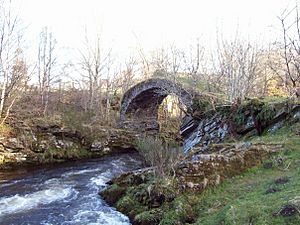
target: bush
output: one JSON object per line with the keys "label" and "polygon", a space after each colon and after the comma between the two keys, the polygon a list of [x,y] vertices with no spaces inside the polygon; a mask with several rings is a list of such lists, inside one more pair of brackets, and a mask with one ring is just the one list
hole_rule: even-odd
{"label": "bush", "polygon": [[139,140],[137,144],[137,148],[139,152],[144,158],[147,164],[154,167],[154,173],[157,178],[163,178],[172,174],[172,172],[175,177],[175,168],[179,162],[182,155],[182,151],[180,147],[174,143],[170,143],[164,142],[160,139],[152,136],[148,136],[143,139]]}

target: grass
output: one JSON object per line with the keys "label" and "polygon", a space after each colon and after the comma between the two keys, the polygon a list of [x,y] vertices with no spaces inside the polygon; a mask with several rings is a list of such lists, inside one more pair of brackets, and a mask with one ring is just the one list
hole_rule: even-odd
{"label": "grass", "polygon": [[[292,217],[274,216],[272,215],[277,212],[290,200],[300,195],[300,137],[294,134],[293,130],[300,127],[299,123],[293,126],[286,127],[273,134],[269,134],[259,137],[252,138],[250,142],[279,143],[284,143],[284,149],[282,153],[267,161],[273,162],[273,167],[269,169],[260,166],[252,168],[247,172],[237,177],[228,180],[214,189],[209,189],[196,197],[199,199],[195,210],[197,214],[197,220],[195,224],[203,225],[222,224],[252,224],[259,225],[300,224],[300,215],[290,216]],[[290,181],[284,184],[275,184],[275,180],[280,177],[288,177]],[[266,194],[266,190],[272,187],[276,187],[281,191]]]}

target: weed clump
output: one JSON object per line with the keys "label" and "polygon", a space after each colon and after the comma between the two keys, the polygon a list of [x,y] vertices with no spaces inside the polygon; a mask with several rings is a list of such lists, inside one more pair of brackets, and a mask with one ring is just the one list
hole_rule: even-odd
{"label": "weed clump", "polygon": [[146,164],[150,165],[150,166],[154,167],[154,173],[156,178],[163,178],[167,177],[171,175],[175,176],[175,168],[179,163],[182,156],[182,151],[180,147],[176,143],[172,143],[164,142],[160,139],[156,137],[148,136],[143,139],[137,140],[137,148],[139,152],[145,160]]}

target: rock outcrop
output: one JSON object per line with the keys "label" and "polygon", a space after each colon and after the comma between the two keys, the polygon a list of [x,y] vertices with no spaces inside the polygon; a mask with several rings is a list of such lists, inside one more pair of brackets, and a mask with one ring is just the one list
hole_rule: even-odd
{"label": "rock outcrop", "polygon": [[227,178],[229,178],[242,173],[248,169],[261,163],[265,159],[282,150],[282,144],[254,144],[245,142],[247,143],[231,144],[215,144],[203,151],[203,148],[196,148],[190,159],[183,162],[176,171],[178,178],[183,189],[191,189],[195,191],[201,191],[207,187],[217,185]]}
{"label": "rock outcrop", "polygon": [[97,135],[93,134],[94,135],[83,134],[77,130],[61,126],[61,125],[50,123],[25,124],[21,122],[18,122],[17,127],[12,131],[7,134],[0,134],[0,168],[12,168],[18,165],[42,163],[54,162],[75,159],[90,157],[97,157],[109,154],[122,153],[134,150],[134,147],[137,139],[143,134],[128,130],[115,129],[104,127],[97,127],[94,132],[97,132]]}
{"label": "rock outcrop", "polygon": [[242,105],[221,106],[220,108],[207,112],[203,115],[199,116],[197,109],[194,111],[193,115],[189,115],[184,118],[180,131],[183,138],[183,148],[185,153],[188,153],[191,148],[197,145],[205,146],[211,143],[219,143],[230,137],[238,138],[244,136],[250,136],[256,134],[260,134],[266,130],[272,132],[281,127],[287,120],[292,119],[297,121],[300,120],[300,105],[298,104],[286,102],[274,103],[267,103],[254,99]]}

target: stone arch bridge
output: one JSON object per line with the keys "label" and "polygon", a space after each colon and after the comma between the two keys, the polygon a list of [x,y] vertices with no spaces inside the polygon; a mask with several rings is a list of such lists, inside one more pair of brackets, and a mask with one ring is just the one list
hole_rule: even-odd
{"label": "stone arch bridge", "polygon": [[137,84],[127,91],[124,95],[121,102],[120,115],[120,121],[123,128],[143,130],[159,130],[159,125],[157,121],[158,117],[158,110],[160,105],[164,99],[169,95],[174,95],[178,96],[180,103],[186,106],[187,111],[189,112],[192,104],[192,98],[191,94],[187,91],[180,85],[167,79],[162,79],[155,78],[149,79]]}

